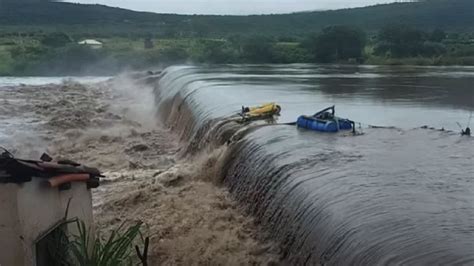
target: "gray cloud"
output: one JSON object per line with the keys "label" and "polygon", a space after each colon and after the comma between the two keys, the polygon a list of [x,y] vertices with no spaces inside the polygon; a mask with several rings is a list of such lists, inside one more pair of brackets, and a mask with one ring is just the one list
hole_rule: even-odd
{"label": "gray cloud", "polygon": [[288,12],[315,10],[336,9],[371,5],[385,3],[395,2],[395,0],[68,0],[69,2],[92,3],[96,3],[136,10],[163,13],[196,14],[233,14],[235,15],[248,14],[290,13]]}

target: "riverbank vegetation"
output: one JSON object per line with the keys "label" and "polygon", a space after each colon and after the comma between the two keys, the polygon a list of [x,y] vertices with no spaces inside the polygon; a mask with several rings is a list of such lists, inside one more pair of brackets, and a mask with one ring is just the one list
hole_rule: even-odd
{"label": "riverbank vegetation", "polygon": [[95,38],[102,43],[102,47],[95,47],[85,44],[77,44],[85,38],[93,38],[94,36],[76,37],[63,32],[11,35],[0,37],[0,75],[57,75],[61,74],[106,75],[129,69],[144,69],[172,64],[188,63],[334,63],[408,65],[474,65],[474,36],[470,34],[447,33],[440,29],[428,32],[420,30],[404,25],[388,25],[375,33],[369,33],[355,27],[344,25],[327,26],[317,34],[311,34],[303,38],[276,38],[253,35],[235,35],[228,38],[174,38],[162,39],[151,36],[126,38],[122,37],[110,38]]}
{"label": "riverbank vegetation", "polygon": [[299,12],[286,14],[255,15],[247,16],[161,14],[146,12],[141,12],[99,5],[64,3],[57,1],[34,3],[40,0],[1,0],[0,5],[0,32],[37,31],[49,32],[62,31],[82,35],[93,34],[100,37],[144,35],[152,33],[159,39],[170,38],[227,38],[233,35],[256,35],[274,37],[287,37],[300,38],[304,37],[309,33],[315,33],[330,25],[351,25],[369,32],[378,31],[384,24],[406,23],[416,28],[428,31],[441,27],[448,32],[474,32],[474,25],[472,17],[474,10],[474,0],[426,0],[392,1],[398,3],[376,5],[366,7],[335,10]]}
{"label": "riverbank vegetation", "polygon": [[[22,4],[4,5],[0,11],[0,75],[107,75],[130,69],[145,69],[172,64],[187,63],[333,63],[407,65],[474,65],[474,24],[472,18],[474,2],[463,0],[432,0],[407,3],[399,3],[333,11],[308,12],[280,15],[248,16],[198,16],[146,13],[95,5],[85,5],[65,3],[44,3],[26,7]],[[78,44],[85,39],[92,39],[101,43],[99,47],[88,44]],[[448,14],[456,14],[455,17],[443,18]]]}

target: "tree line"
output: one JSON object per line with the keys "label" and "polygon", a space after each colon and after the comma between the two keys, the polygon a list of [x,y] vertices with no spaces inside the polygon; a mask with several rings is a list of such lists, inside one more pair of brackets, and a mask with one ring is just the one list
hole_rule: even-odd
{"label": "tree line", "polygon": [[61,28],[64,32],[90,33],[96,36],[111,37],[121,35],[144,35],[149,32],[154,32],[159,38],[227,38],[235,34],[247,35],[251,34],[282,37],[282,36],[303,37],[310,32],[319,31],[329,25],[341,24],[356,26],[370,33],[380,30],[381,26],[387,23],[397,23],[401,21],[423,30],[430,31],[441,26],[447,31],[454,32],[469,32],[474,30],[472,15],[474,11],[474,0],[439,0],[402,2],[358,8],[326,11],[302,12],[287,14],[240,16],[194,15],[160,14],[145,12],[139,12],[100,5],[87,5],[64,2],[24,3],[25,0],[9,0],[10,4],[0,4],[0,31],[14,31],[18,29],[22,31],[53,31]]}
{"label": "tree line", "polygon": [[[470,35],[448,34],[442,30],[424,31],[403,24],[392,24],[385,26],[375,34],[366,32],[359,28],[347,25],[334,25],[323,28],[320,32],[298,39],[291,37],[281,38],[256,35],[234,35],[227,38],[187,38],[185,42],[172,42],[167,46],[155,47],[152,40],[156,40],[151,33],[143,41],[143,46],[139,49],[115,49],[107,46],[107,39],[104,40],[105,45],[104,49],[94,49],[77,43],[72,36],[61,32],[51,33],[35,36],[35,40],[29,44],[13,45],[9,48],[10,66],[2,69],[9,69],[10,74],[27,73],[32,75],[41,71],[75,73],[93,69],[94,73],[116,72],[126,68],[145,68],[155,66],[190,62],[199,63],[359,63],[389,64],[395,62],[402,63],[407,58],[427,59],[427,64],[438,64],[449,63],[442,58],[455,58],[454,64],[474,64],[474,44]],[[434,62],[433,58],[439,61]]]}

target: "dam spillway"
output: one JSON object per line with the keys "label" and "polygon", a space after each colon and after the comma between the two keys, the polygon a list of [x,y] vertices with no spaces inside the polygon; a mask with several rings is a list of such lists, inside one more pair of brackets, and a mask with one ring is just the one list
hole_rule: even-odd
{"label": "dam spillway", "polygon": [[[208,151],[223,145],[227,146],[220,177],[235,197],[269,232],[271,236],[283,245],[285,260],[296,265],[390,265],[394,264],[413,265],[466,265],[474,263],[474,143],[472,138],[462,138],[456,133],[458,121],[464,121],[474,109],[474,93],[470,87],[474,79],[474,68],[455,68],[289,65],[229,65],[225,66],[178,66],[165,69],[155,87],[156,102],[160,119],[180,136],[183,142],[188,144],[188,152]],[[335,135],[311,132],[288,125],[266,124],[241,126],[226,119],[239,111],[242,105],[257,105],[266,102],[278,102],[282,107],[282,114],[277,123],[293,122],[299,115],[313,112],[336,103],[340,115],[360,122],[364,134],[359,136]],[[442,131],[419,128],[424,125],[446,130]],[[385,126],[391,128],[367,128],[367,124]]]}

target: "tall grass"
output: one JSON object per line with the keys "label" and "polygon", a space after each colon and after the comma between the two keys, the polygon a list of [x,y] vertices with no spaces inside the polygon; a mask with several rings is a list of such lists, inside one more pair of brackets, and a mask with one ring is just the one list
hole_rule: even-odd
{"label": "tall grass", "polygon": [[142,225],[142,221],[136,224],[127,228],[123,224],[117,229],[111,232],[110,236],[104,240],[99,237],[94,237],[91,232],[86,227],[84,222],[77,220],[76,222],[78,233],[71,236],[68,249],[71,262],[75,265],[86,266],[105,266],[128,265],[132,265],[136,256],[134,247],[141,233],[140,229]]}
{"label": "tall grass", "polygon": [[[53,266],[106,266],[133,265],[147,265],[148,238],[144,239],[141,232],[142,222],[139,222],[134,225],[127,227],[123,224],[118,228],[110,232],[110,235],[106,238],[102,238],[93,234],[93,231],[88,229],[85,223],[77,219],[66,221],[59,226],[48,237],[48,247],[47,264]],[[70,234],[71,226],[77,232]],[[139,248],[145,243],[143,253]]]}

